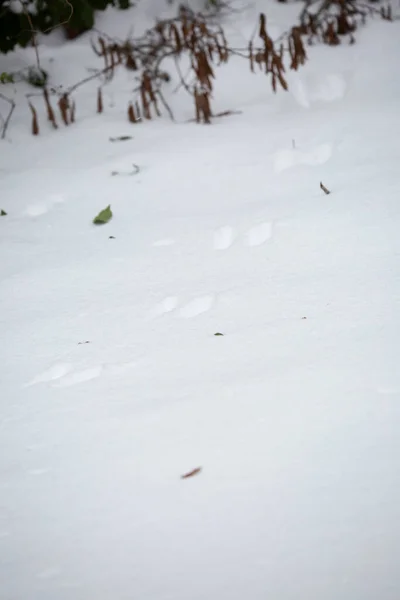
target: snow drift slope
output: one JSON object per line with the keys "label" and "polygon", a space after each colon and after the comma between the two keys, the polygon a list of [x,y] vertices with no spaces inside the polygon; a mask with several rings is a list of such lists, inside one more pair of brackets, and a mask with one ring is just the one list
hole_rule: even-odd
{"label": "snow drift slope", "polygon": [[[245,112],[207,127],[159,122],[135,128],[133,141],[111,145],[109,135],[127,134],[127,126],[116,114],[83,119],[75,127],[33,139],[24,135],[24,114],[17,115],[13,142],[2,147],[1,207],[9,213],[1,222],[0,309],[1,332],[0,567],[1,598],[5,600],[161,600],[250,599],[299,600],[397,600],[399,593],[397,558],[400,552],[399,423],[399,196],[398,155],[400,86],[396,63],[400,48],[398,29],[380,22],[363,31],[354,48],[314,49],[308,67],[292,78],[290,95],[253,97],[254,88],[238,89],[234,66],[222,76],[220,102]],[[92,218],[111,202],[114,218],[99,229],[91,225]],[[128,171],[134,162],[141,167],[138,176],[110,176],[111,171]],[[201,465],[199,476],[183,481],[179,476]],[[321,180],[333,193],[326,197],[318,186]]]}

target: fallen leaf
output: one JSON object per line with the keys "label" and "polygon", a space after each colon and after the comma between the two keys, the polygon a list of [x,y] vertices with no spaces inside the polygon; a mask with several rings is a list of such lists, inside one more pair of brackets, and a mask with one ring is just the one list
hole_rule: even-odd
{"label": "fallen leaf", "polygon": [[7,212],[2,209],[1,208],[0,215],[1,216],[7,216]]}
{"label": "fallen leaf", "polygon": [[93,219],[93,223],[97,225],[99,225],[106,224],[112,217],[113,216],[110,205],[104,209]]}
{"label": "fallen leaf", "polygon": [[187,473],[181,476],[181,479],[186,479],[194,476],[200,473],[202,469],[201,467],[198,467]]}
{"label": "fallen leaf", "polygon": [[328,195],[328,194],[332,193],[322,184],[324,183],[320,182],[320,187],[324,192],[324,193]]}
{"label": "fallen leaf", "polygon": [[121,141],[125,141],[133,139],[132,136],[127,135],[123,135],[124,136],[113,137],[111,137],[110,136],[109,141],[114,142]]}
{"label": "fallen leaf", "polygon": [[224,334],[220,332],[216,332],[215,334],[214,332],[214,336],[224,336]]}

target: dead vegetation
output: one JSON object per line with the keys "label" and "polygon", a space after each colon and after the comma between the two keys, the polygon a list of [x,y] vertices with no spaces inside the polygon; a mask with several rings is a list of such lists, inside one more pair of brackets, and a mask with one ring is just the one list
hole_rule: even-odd
{"label": "dead vegetation", "polygon": [[[269,77],[273,91],[288,89],[286,70],[298,70],[307,60],[306,46],[321,43],[334,47],[345,41],[355,43],[354,33],[368,16],[377,15],[386,20],[392,19],[390,6],[376,7],[357,0],[306,0],[297,24],[275,41],[269,36],[266,15],[260,13],[255,33],[246,48],[233,48],[229,46],[223,28],[217,19],[181,7],[176,18],[159,21],[140,38],[119,41],[100,33],[92,44],[93,52],[103,60],[104,67],[61,93],[44,87],[43,96],[48,120],[56,130],[58,125],[50,97],[54,95],[58,96],[59,118],[66,127],[75,121],[75,103],[71,96],[77,88],[94,79],[102,81],[97,91],[96,113],[104,113],[102,87],[113,79],[117,69],[125,68],[133,73],[136,84],[126,110],[128,122],[134,124],[160,117],[163,108],[174,121],[173,113],[163,94],[163,89],[171,77],[163,67],[168,58],[175,66],[180,86],[193,98],[195,122],[210,124],[213,117],[234,114],[230,110],[214,115],[212,108],[212,96],[217,67],[227,64],[234,56],[246,59],[252,72],[263,72]],[[30,98],[38,94],[29,94],[28,100],[32,115],[32,133],[39,134],[38,116]],[[189,66],[186,73],[182,75],[181,62],[183,58]]]}
{"label": "dead vegetation", "polygon": [[307,36],[307,42],[310,46],[315,43],[323,43],[332,46],[336,46],[340,44],[344,41],[353,44],[355,41],[354,33],[360,26],[366,23],[367,18],[375,15],[379,15],[385,20],[392,21],[392,10],[390,4],[382,5],[377,7],[371,2],[363,2],[359,0],[306,0],[305,5],[300,15],[300,27],[301,34]]}

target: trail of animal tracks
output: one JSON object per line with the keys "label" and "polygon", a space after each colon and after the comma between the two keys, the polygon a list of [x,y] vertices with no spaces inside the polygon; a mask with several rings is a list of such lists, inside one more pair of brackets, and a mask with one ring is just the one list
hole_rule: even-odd
{"label": "trail of animal tracks", "polygon": [[[104,93],[105,115],[95,115],[91,95],[85,89],[77,99],[77,123],[72,127],[31,138],[27,110],[17,109],[6,141],[1,145],[0,205],[8,214],[0,220],[0,590],[1,600],[339,600],[397,600],[400,545],[399,322],[400,188],[398,158],[400,80],[398,76],[399,36],[395,25],[375,21],[359,33],[356,45],[337,48],[310,47],[310,61],[300,72],[288,74],[289,92],[273,95],[265,78],[248,73],[241,62],[230,64],[216,81],[215,108],[243,111],[204,128],[183,122],[192,116],[190,100],[171,100],[182,121],[173,125],[165,118],[131,129],[122,108],[132,83],[118,79]],[[61,80],[90,60],[91,50],[79,42],[42,49],[43,63]],[[100,228],[91,224],[94,216],[111,203],[113,218]],[[232,35],[247,34],[253,15],[236,23]],[[134,176],[112,177],[111,172],[130,172],[134,163],[141,168]],[[108,138],[129,135],[134,138],[115,145]],[[28,50],[15,54],[14,61],[26,60]],[[282,29],[277,8],[274,27]],[[100,26],[107,30],[109,11]]]}

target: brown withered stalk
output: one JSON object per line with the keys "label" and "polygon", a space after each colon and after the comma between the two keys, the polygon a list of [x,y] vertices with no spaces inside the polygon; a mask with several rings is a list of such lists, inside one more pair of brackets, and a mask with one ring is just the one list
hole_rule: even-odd
{"label": "brown withered stalk", "polygon": [[10,121],[14,110],[16,105],[14,101],[0,93],[0,98],[6,102],[9,106],[9,111],[6,117],[4,119],[0,114],[1,123],[2,121],[1,134],[0,139],[5,139],[5,138]]}
{"label": "brown withered stalk", "polygon": [[102,88],[100,87],[98,88],[97,97],[97,113],[102,113],[103,111],[103,105],[102,92]]}
{"label": "brown withered stalk", "polygon": [[31,129],[32,135],[36,135],[35,136],[39,134],[39,128],[37,112],[35,108],[30,101],[28,102],[32,115],[32,122]]}
{"label": "brown withered stalk", "polygon": [[[162,92],[163,87],[170,77],[161,66],[168,57],[174,60],[181,87],[192,96],[197,123],[211,123],[213,116],[211,101],[217,67],[230,61],[232,57],[248,59],[251,72],[263,71],[270,81],[273,91],[288,89],[286,70],[298,70],[307,60],[306,45],[317,41],[332,46],[339,45],[345,38],[352,44],[355,40],[355,31],[368,15],[377,14],[386,20],[392,20],[390,5],[377,8],[364,4],[362,0],[307,0],[300,14],[299,23],[284,33],[274,42],[268,31],[268,22],[265,14],[260,14],[255,33],[245,48],[234,48],[229,46],[223,29],[214,18],[193,11],[181,6],[177,17],[160,21],[143,35],[135,39],[117,40],[100,31],[97,40],[91,42],[94,53],[103,60],[103,67],[70,87],[59,98],[59,106],[62,120],[67,125],[75,120],[75,105],[69,105],[68,96],[79,87],[94,79],[100,79],[103,84],[112,80],[118,68],[125,68],[135,73],[138,84],[128,108],[128,119],[133,123],[161,115],[161,109],[165,110],[173,121],[173,113]],[[50,102],[50,94],[44,89],[44,98],[49,121],[56,127],[57,123]],[[97,92],[97,113],[103,112],[101,85]],[[187,73],[181,74],[180,61],[185,56],[190,66]],[[230,114],[229,110],[222,114]]]}
{"label": "brown withered stalk", "polygon": [[328,195],[331,193],[330,190],[327,189],[321,181],[320,183],[320,187],[323,192]]}
{"label": "brown withered stalk", "polygon": [[75,112],[76,106],[75,101],[72,101],[70,109],[70,123],[74,123],[75,121]]}
{"label": "brown withered stalk", "polygon": [[135,114],[134,108],[132,104],[133,103],[129,103],[128,108],[127,115],[128,113],[128,118],[129,122],[134,123],[134,124],[138,122],[137,121]]}
{"label": "brown withered stalk", "polygon": [[69,98],[67,93],[64,93],[59,99],[58,104],[62,120],[67,127],[69,124],[69,111],[70,107]]}
{"label": "brown withered stalk", "polygon": [[56,120],[54,111],[51,105],[48,91],[47,87],[44,87],[43,92],[44,99],[46,107],[48,120],[52,123],[54,129],[57,129],[58,127]]}

